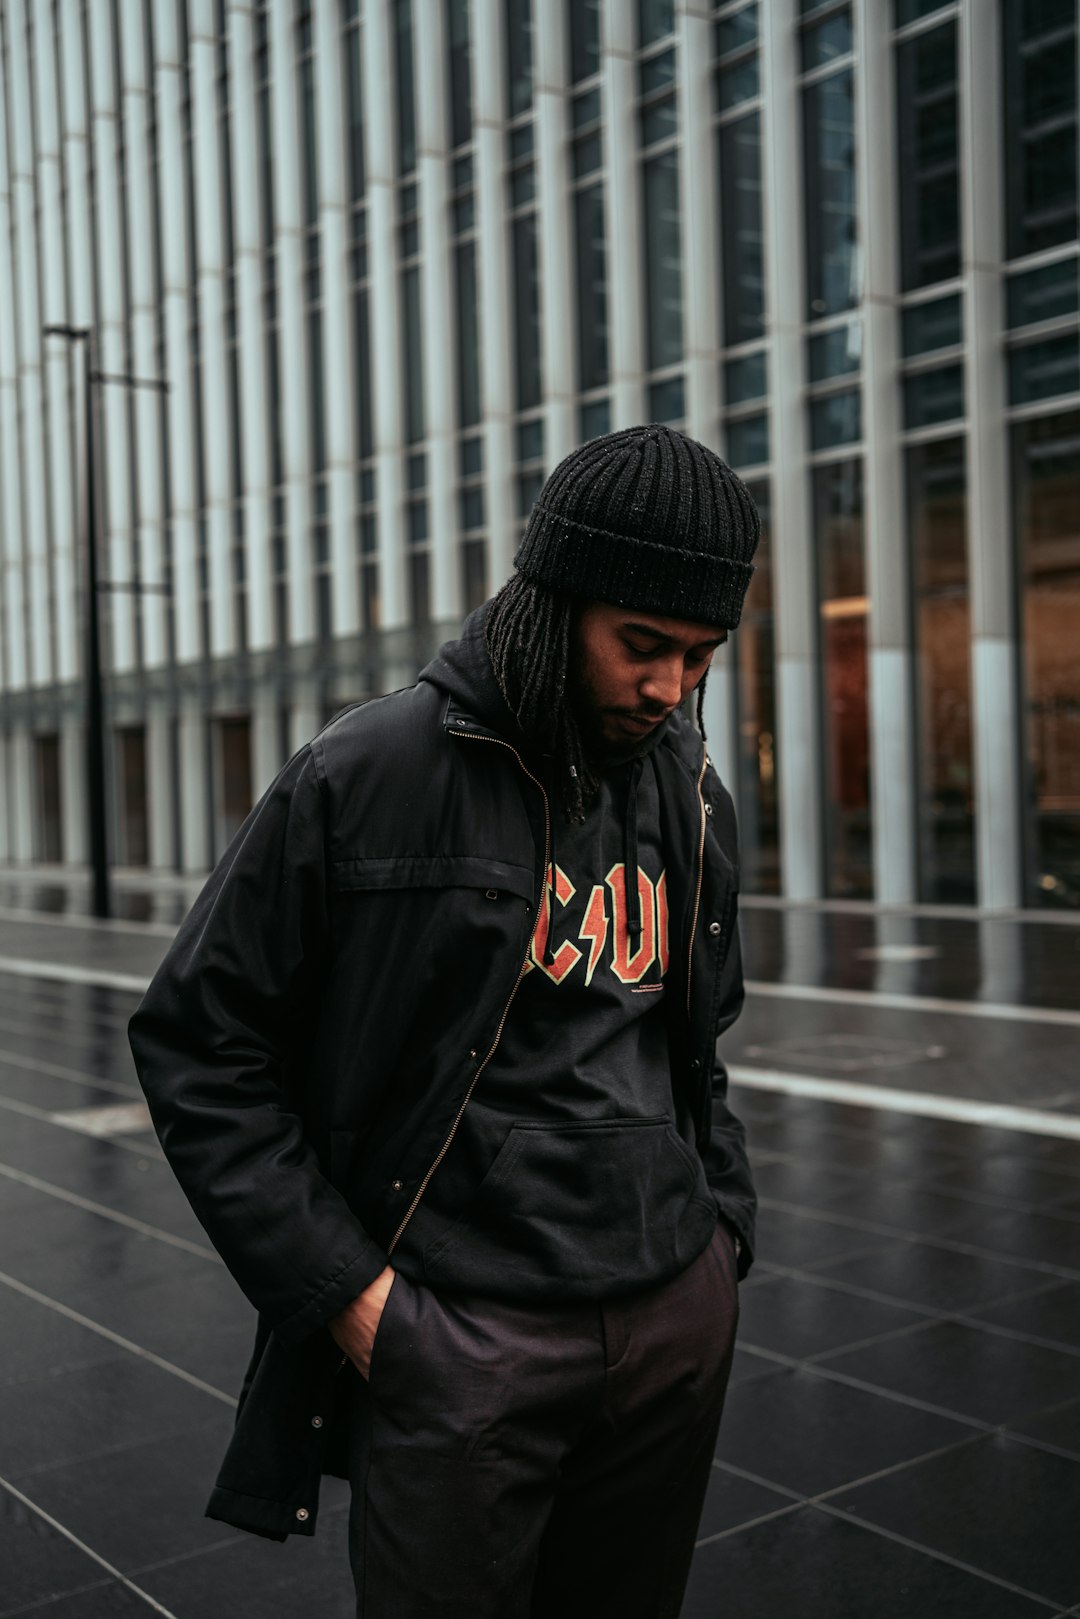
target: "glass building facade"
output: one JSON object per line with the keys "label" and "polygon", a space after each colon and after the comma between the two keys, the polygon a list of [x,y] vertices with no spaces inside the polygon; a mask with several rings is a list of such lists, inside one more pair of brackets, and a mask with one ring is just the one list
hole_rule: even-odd
{"label": "glass building facade", "polygon": [[710,675],[706,715],[712,753],[740,812],[744,892],[789,900],[842,899],[893,905],[1080,908],[1080,290],[1077,0],[309,0],[9,0],[0,10],[0,820],[0,863],[78,865],[86,859],[81,646],[85,614],[82,347],[44,333],[54,323],[93,329],[112,851],[117,863],[164,872],[206,870],[286,757],[344,704],[399,687],[510,573],[517,539],[547,472],[583,439],[646,420],[672,422],[717,448],[749,482],[763,516],[763,540],[742,623]]}

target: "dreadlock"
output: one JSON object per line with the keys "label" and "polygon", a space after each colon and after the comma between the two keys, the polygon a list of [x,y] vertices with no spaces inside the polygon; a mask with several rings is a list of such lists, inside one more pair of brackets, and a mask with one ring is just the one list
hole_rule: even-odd
{"label": "dreadlock", "polygon": [[[573,707],[567,692],[574,599],[515,573],[493,598],[486,622],[486,640],[497,682],[524,735],[542,751],[554,755],[564,809],[571,822],[581,823],[585,817],[585,801],[599,789],[596,774],[589,762]],[[696,721],[704,741],[703,703],[705,686],[704,676],[697,687]]]}

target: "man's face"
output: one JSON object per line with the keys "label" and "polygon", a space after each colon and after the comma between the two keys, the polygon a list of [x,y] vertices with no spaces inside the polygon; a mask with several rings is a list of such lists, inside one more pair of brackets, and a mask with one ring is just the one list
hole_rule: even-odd
{"label": "man's face", "polygon": [[572,665],[575,707],[588,751],[595,757],[615,759],[632,754],[657,726],[693,691],[708,670],[715,649],[727,639],[727,631],[711,625],[600,603],[589,603],[581,608],[574,626]]}

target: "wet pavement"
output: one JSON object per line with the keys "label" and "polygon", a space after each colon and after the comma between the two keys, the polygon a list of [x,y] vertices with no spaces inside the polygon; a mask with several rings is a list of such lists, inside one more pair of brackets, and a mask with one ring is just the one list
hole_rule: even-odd
{"label": "wet pavement", "polygon": [[[757,1263],[741,1290],[740,1347],[682,1619],[998,1619],[1080,1613],[1080,929],[1075,921],[886,915],[852,908],[786,910],[747,902],[743,914],[748,1006],[724,1043],[762,1197]],[[253,1328],[251,1310],[205,1241],[148,1129],[126,1044],[125,1022],[195,888],[188,883],[124,891],[128,919],[100,928],[72,885],[2,875],[0,899],[0,1618],[99,1619],[164,1612],[178,1619],[352,1619],[343,1487],[329,1480],[316,1540],[274,1545],[209,1522],[201,1513],[228,1435]],[[985,1104],[1023,1109],[1021,1129],[974,1122]],[[851,1085],[853,1101],[829,1098],[834,1084]]]}

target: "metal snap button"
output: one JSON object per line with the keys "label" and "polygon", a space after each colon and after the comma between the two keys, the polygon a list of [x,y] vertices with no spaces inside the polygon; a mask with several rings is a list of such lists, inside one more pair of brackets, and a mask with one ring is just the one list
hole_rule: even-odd
{"label": "metal snap button", "polygon": [[323,1419],[317,1415],[311,1418],[311,1426],[315,1429],[320,1429],[323,1425]]}
{"label": "metal snap button", "polygon": [[399,1179],[395,1179],[391,1184],[392,1190],[399,1193],[403,1188],[403,1182]]}
{"label": "metal snap button", "polygon": [[297,1520],[301,1522],[305,1522],[308,1521],[310,1515],[308,1509],[301,1507],[296,1510],[295,1516]]}
{"label": "metal snap button", "polygon": [[711,936],[715,937],[719,935],[722,931],[720,922],[714,921],[709,924],[708,931]]}
{"label": "metal snap button", "polygon": [[478,1053],[476,1048],[470,1048],[468,1055],[470,1059],[476,1059]]}
{"label": "metal snap button", "polygon": [[707,801],[704,806],[706,815],[711,817],[714,812],[713,804]]}

